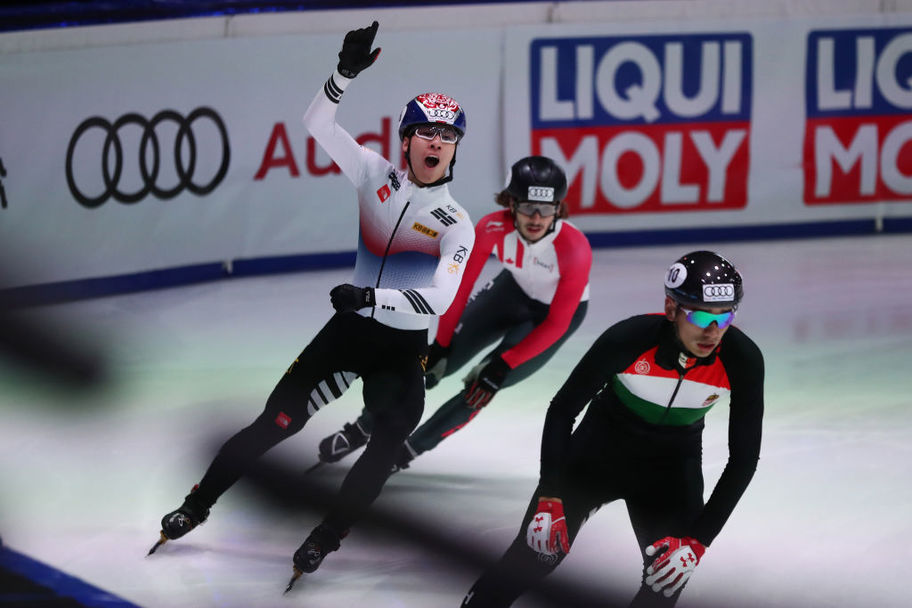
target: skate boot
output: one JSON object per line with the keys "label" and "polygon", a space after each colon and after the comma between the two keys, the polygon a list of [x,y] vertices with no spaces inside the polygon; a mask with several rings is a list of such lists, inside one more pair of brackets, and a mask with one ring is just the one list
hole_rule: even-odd
{"label": "skate boot", "polygon": [[305,541],[294,554],[293,558],[294,568],[302,573],[310,573],[315,572],[327,554],[339,549],[341,540],[347,533],[339,534],[331,527],[323,523],[314,529]]}
{"label": "skate boot", "polygon": [[161,519],[162,534],[171,540],[180,538],[197,526],[205,522],[209,515],[210,509],[201,503],[194,495],[199,486],[195,485],[182,504],[178,509],[167,514]]}
{"label": "skate boot", "polygon": [[319,447],[319,459],[323,462],[333,463],[340,460],[355,450],[365,445],[370,438],[370,434],[365,432],[357,421],[353,423],[346,423],[341,430],[321,440]]}

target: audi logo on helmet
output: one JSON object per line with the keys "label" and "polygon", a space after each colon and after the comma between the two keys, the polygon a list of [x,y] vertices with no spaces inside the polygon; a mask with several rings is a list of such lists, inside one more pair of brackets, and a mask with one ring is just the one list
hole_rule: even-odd
{"label": "audi logo on helmet", "polygon": [[708,284],[703,286],[702,290],[704,302],[730,302],[734,300],[735,290],[734,284],[729,283],[724,284]]}
{"label": "audi logo on helmet", "polygon": [[399,126],[398,130],[400,139],[404,139],[407,133],[414,127],[422,124],[437,123],[443,123],[451,125],[457,130],[460,140],[466,131],[466,117],[464,111],[455,99],[440,93],[424,93],[410,100],[402,110],[399,117]]}
{"label": "audi logo on helmet", "polygon": [[527,193],[527,200],[531,202],[554,202],[554,187],[533,186],[529,186]]}
{"label": "audi logo on helmet", "polygon": [[429,109],[426,111],[428,118],[435,119],[442,119],[449,122],[453,120],[455,116],[455,112],[444,109],[436,108],[434,109]]}
{"label": "audi logo on helmet", "polygon": [[[164,110],[154,115],[150,120],[137,113],[127,113],[113,122],[98,116],[87,118],[76,128],[69,142],[66,158],[66,176],[70,191],[79,204],[89,208],[99,207],[112,197],[119,202],[128,204],[137,202],[150,194],[164,200],[174,198],[185,190],[200,196],[211,193],[225,177],[230,163],[230,145],[226,126],[217,112],[209,107],[199,107],[185,117],[173,110]],[[77,183],[74,167],[77,146],[91,145],[82,140],[91,129],[100,129],[105,137],[99,150],[104,188],[97,196],[88,195]],[[122,129],[128,125],[135,125],[142,130],[135,153],[141,187],[132,191],[126,191],[121,183],[124,172],[124,143],[121,138]],[[205,118],[217,129],[221,150],[211,157],[212,147],[198,145],[199,134],[195,133],[195,123]],[[175,123],[177,130],[174,136],[173,153],[169,154],[162,150],[159,126],[166,122]],[[196,179],[195,174],[204,160],[211,164],[218,162],[214,175],[206,182]],[[171,162],[176,183],[161,184],[162,164]]]}

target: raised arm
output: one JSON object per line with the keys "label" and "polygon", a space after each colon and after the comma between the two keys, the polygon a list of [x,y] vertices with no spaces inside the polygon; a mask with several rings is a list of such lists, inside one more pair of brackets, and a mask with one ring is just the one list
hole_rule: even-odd
{"label": "raised arm", "polygon": [[358,183],[361,177],[362,165],[360,161],[361,147],[336,121],[335,117],[338,105],[345,90],[358,73],[372,64],[380,53],[380,48],[370,50],[378,28],[378,22],[374,21],[371,26],[350,31],[345,37],[336,70],[328,79],[311,103],[304,115],[303,122],[310,133],[350,180],[354,183]]}

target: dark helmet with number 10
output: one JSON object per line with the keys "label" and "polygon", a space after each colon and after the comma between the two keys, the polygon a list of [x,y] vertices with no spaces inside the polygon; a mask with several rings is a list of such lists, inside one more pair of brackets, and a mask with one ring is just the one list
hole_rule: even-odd
{"label": "dark helmet with number 10", "polygon": [[737,309],[743,296],[742,277],[733,264],[720,255],[710,251],[694,251],[683,256],[670,266],[666,273],[664,281],[666,295],[682,306]]}

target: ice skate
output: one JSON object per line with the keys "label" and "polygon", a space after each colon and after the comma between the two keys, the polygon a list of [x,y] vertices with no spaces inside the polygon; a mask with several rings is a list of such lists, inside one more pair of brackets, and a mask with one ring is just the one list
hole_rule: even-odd
{"label": "ice skate", "polygon": [[316,571],[327,554],[339,549],[341,540],[347,533],[339,534],[329,526],[325,524],[320,524],[311,533],[305,541],[293,555],[293,566],[294,572],[284,593],[290,591],[299,577],[304,573],[312,573]]}
{"label": "ice skate", "polygon": [[319,457],[322,462],[332,463],[340,460],[357,449],[365,445],[370,437],[370,434],[365,432],[357,421],[353,423],[346,423],[341,430],[321,440],[319,447]]}
{"label": "ice skate", "polygon": [[199,486],[197,484],[186,497],[182,505],[177,509],[165,515],[161,521],[161,527],[160,538],[147,555],[151,555],[163,544],[168,540],[175,540],[185,535],[195,527],[205,522],[211,510],[193,496]]}

